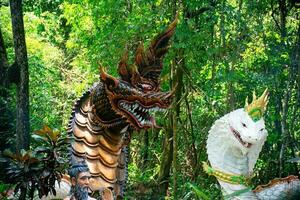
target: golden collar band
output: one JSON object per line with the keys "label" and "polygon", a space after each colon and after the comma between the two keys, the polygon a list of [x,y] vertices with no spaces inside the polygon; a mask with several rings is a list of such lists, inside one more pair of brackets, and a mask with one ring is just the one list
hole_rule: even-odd
{"label": "golden collar band", "polygon": [[242,184],[245,185],[249,185],[250,183],[251,177],[247,177],[242,175],[232,174],[220,171],[221,170],[217,170],[211,167],[205,162],[203,162],[203,168],[204,170],[208,175],[215,176],[217,179],[227,183],[238,185]]}

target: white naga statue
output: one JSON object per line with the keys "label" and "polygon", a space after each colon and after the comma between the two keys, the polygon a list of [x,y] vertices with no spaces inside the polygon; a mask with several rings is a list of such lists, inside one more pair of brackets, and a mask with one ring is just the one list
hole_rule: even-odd
{"label": "white naga statue", "polygon": [[263,114],[266,108],[268,101],[268,93],[266,89],[260,98],[256,98],[255,93],[253,95],[253,100],[250,105],[247,100],[244,108],[237,109],[227,114],[216,121],[210,130],[207,141],[207,153],[210,166],[206,163],[203,164],[204,169],[208,174],[216,177],[221,186],[223,195],[227,199],[263,199],[267,200],[292,199],[300,199],[300,180],[295,176],[291,176],[284,178],[271,180],[269,184],[262,186],[258,186],[254,191],[249,184],[253,171],[256,162],[263,145],[267,137],[267,131],[265,127],[265,123],[263,118]]}

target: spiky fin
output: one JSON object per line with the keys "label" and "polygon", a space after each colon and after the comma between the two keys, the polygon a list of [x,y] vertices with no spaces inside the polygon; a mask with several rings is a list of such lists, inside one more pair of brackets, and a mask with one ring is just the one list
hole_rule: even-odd
{"label": "spiky fin", "polygon": [[168,46],[170,38],[171,38],[175,31],[176,26],[178,22],[178,14],[176,14],[175,19],[168,27],[164,32],[160,34],[152,41],[150,46],[147,50],[147,51],[144,50],[143,43],[140,44],[137,50],[136,55],[135,61],[139,71],[142,77],[149,79],[153,81],[158,84],[158,78],[161,72],[162,68],[162,59],[164,55],[165,55],[167,51],[169,46]]}
{"label": "spiky fin", "polygon": [[130,82],[130,76],[131,78],[130,71],[127,61],[128,61],[128,52],[126,49],[126,51],[123,55],[119,63],[118,69],[118,73],[119,73],[122,79],[128,82]]}
{"label": "spiky fin", "polygon": [[178,15],[176,15],[175,19],[168,27],[165,31],[157,36],[151,43],[147,50],[145,50],[142,41],[137,49],[135,57],[135,64],[129,66],[127,62],[128,58],[128,52],[125,53],[119,62],[118,71],[122,79],[135,85],[136,81],[142,79],[147,82],[151,82],[154,87],[152,88],[159,88],[159,76],[162,70],[162,60],[163,56],[167,53],[168,48],[168,44],[170,39],[174,33],[178,20]]}
{"label": "spiky fin", "polygon": [[265,110],[268,103],[268,89],[265,89],[265,90],[261,96],[257,99],[255,92],[253,92],[253,97],[252,102],[250,105],[248,102],[248,96],[246,99],[245,106],[245,110],[254,121],[257,121],[262,118]]}
{"label": "spiky fin", "polygon": [[100,65],[99,67],[100,75],[100,80],[105,83],[109,85],[115,86],[114,87],[118,85],[119,83],[118,79],[115,78],[107,73],[106,72],[104,67]]}

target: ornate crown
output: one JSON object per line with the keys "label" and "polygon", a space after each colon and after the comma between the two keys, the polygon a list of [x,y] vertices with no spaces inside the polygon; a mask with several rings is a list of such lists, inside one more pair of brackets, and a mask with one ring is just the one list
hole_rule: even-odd
{"label": "ornate crown", "polygon": [[268,103],[268,89],[265,89],[265,90],[261,96],[257,99],[256,98],[255,92],[253,92],[253,99],[251,104],[248,104],[248,96],[246,99],[245,106],[245,110],[254,121],[257,121],[262,118],[264,112]]}

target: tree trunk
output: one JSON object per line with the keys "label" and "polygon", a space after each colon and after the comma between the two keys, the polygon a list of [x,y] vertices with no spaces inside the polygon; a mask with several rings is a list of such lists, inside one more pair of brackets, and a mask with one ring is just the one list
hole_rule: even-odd
{"label": "tree trunk", "polygon": [[178,145],[179,133],[177,130],[178,122],[180,115],[180,105],[183,87],[183,75],[184,55],[184,50],[182,49],[178,49],[177,54],[176,61],[176,65],[172,65],[173,76],[172,79],[172,88],[173,90],[177,84],[177,86],[175,95],[174,106],[172,107],[176,108],[172,114],[173,122],[172,126],[173,132],[173,183],[174,199],[177,199],[177,187],[178,189],[177,183],[178,165],[178,157],[177,159],[178,153]]}
{"label": "tree trunk", "polygon": [[[6,76],[7,75],[6,72],[9,66],[6,49],[5,45],[4,40],[1,29],[1,25],[0,28],[0,98],[3,98],[3,100],[6,100],[7,96],[7,80],[8,80]],[[2,108],[2,103],[4,103],[4,101],[2,102],[1,100],[1,108],[0,106],[1,112],[0,118],[2,123],[5,118],[3,117],[2,119],[2,117],[7,109],[5,103]],[[0,126],[0,127],[2,127],[1,125],[5,124],[3,122]],[[1,130],[3,130],[2,128]],[[5,129],[4,130],[5,132]]]}
{"label": "tree trunk", "polygon": [[148,130],[145,130],[144,133],[143,141],[144,145],[142,159],[143,159],[143,163],[142,164],[143,168],[146,168],[147,162],[148,164],[149,154],[149,134]]}
{"label": "tree trunk", "polygon": [[[290,106],[291,112],[289,131],[289,142],[291,150],[291,155],[292,157],[296,157],[296,152],[299,148],[298,147],[298,142],[296,138],[297,126],[297,121],[298,123],[300,117],[299,113],[300,97],[299,76],[300,58],[300,23],[298,23],[297,38],[294,47],[290,53],[291,61],[291,68],[290,68],[293,86],[292,84],[291,88],[296,91],[292,92],[291,93],[291,99],[295,99],[295,103]],[[294,166],[295,172],[292,174],[299,175],[299,171],[298,164],[294,162]]]}
{"label": "tree trunk", "polygon": [[[169,115],[170,122],[167,130],[168,134],[165,140],[161,166],[160,165],[160,170],[159,174],[158,181],[162,186],[161,189],[163,194],[166,194],[168,187],[169,183],[170,169],[173,160],[173,183],[174,199],[176,199],[177,187],[177,170],[178,172],[177,163],[177,140],[178,136],[177,127],[177,120],[179,116],[180,112],[180,108],[179,104],[181,96],[183,83],[183,75],[182,68],[178,67],[176,68],[174,64],[171,67],[171,84],[172,90],[175,89],[176,84],[177,86],[175,95],[175,99],[172,107],[175,109],[170,110]],[[183,50],[177,54],[181,59],[183,56]],[[180,58],[176,61],[181,60]]]}
{"label": "tree trunk", "polygon": [[[7,142],[7,138],[12,137],[12,128],[10,125],[10,113],[7,102],[8,93],[7,90],[7,84],[6,71],[9,65],[7,57],[6,49],[3,37],[1,30],[1,26],[0,29],[0,123],[0,131],[1,135],[0,140],[0,151],[2,151],[8,148]],[[5,168],[7,167],[4,163],[0,163],[0,180],[4,181],[6,177],[6,172]]]}
{"label": "tree trunk", "polygon": [[297,86],[296,88],[299,94],[300,86],[300,22],[298,25],[298,29],[297,33],[298,37],[297,42],[295,46],[295,55],[293,56],[292,65],[293,67],[294,65],[294,69],[296,72],[295,71],[296,75],[296,84],[297,82],[296,86]]}
{"label": "tree trunk", "polygon": [[[293,71],[291,67],[291,65],[288,71],[288,80],[286,80],[286,88],[284,91],[284,96],[282,100],[281,124],[281,134],[282,132],[281,139],[282,143],[281,145],[279,157],[279,177],[281,177],[283,172],[284,166],[284,156],[289,136],[289,131],[287,121],[288,109],[291,90],[290,87],[291,87]],[[280,22],[281,42],[281,50],[285,49],[286,27],[287,8],[286,1],[284,0],[279,0],[278,3],[279,3],[280,17]]]}
{"label": "tree trunk", "polygon": [[163,148],[162,157],[161,161],[159,174],[157,180],[158,184],[157,191],[161,196],[164,196],[167,192],[167,191],[169,184],[170,171],[172,163],[173,155],[173,135],[172,124],[173,124],[171,116],[170,117],[169,123],[167,126],[166,134],[165,136]]}
{"label": "tree trunk", "polygon": [[17,150],[19,151],[22,149],[29,149],[29,127],[30,129],[29,120],[29,79],[28,66],[27,53],[25,39],[25,35],[23,19],[22,8],[22,0],[10,0],[10,6],[12,22],[13,38],[14,42],[15,58],[15,63],[17,67],[19,74],[18,73],[19,78],[17,84],[17,107],[16,138],[16,142]]}
{"label": "tree trunk", "polygon": [[284,97],[282,101],[282,116],[281,123],[282,133],[281,140],[282,138],[282,143],[280,151],[279,160],[279,177],[283,176],[282,175],[283,170],[284,154],[284,153],[288,139],[289,131],[287,125],[287,121],[288,105],[290,94],[290,84],[287,83],[286,90]]}
{"label": "tree trunk", "polygon": [[286,36],[286,25],[287,9],[286,0],[279,0],[279,4],[280,16],[280,24],[281,38],[283,42]]}
{"label": "tree trunk", "polygon": [[[225,0],[222,1],[222,6],[224,10],[221,12],[220,19],[220,46],[222,47],[222,51],[224,51],[225,48],[226,50],[226,41],[225,22]],[[227,95],[226,97],[227,111],[231,111],[234,109],[235,105],[235,101],[233,92],[234,92],[233,84],[232,80],[228,80],[227,85]],[[225,70],[227,75],[229,75],[233,70],[233,66],[231,66],[229,62],[226,60],[226,56],[224,55],[223,54],[224,61],[224,65],[226,62],[226,66],[227,65]]]}
{"label": "tree trunk", "polygon": [[[190,160],[192,169],[193,171],[193,177],[191,178],[195,179],[198,175],[199,169],[197,166],[198,166],[198,156],[195,141],[196,143],[196,139],[194,131],[194,124],[192,118],[192,111],[188,101],[187,95],[185,95],[185,102],[187,110],[187,114],[190,126],[190,131],[187,132],[186,134],[188,139],[188,135],[187,134],[188,132],[191,137],[191,146],[192,148],[190,150],[192,154],[191,159],[193,160]],[[189,146],[188,148],[190,148]],[[188,128],[187,129],[188,131]]]}
{"label": "tree trunk", "polygon": [[1,29],[1,26],[0,28],[0,76],[1,86],[5,85],[4,84],[5,72],[8,67],[8,63],[7,54],[4,41]]}

